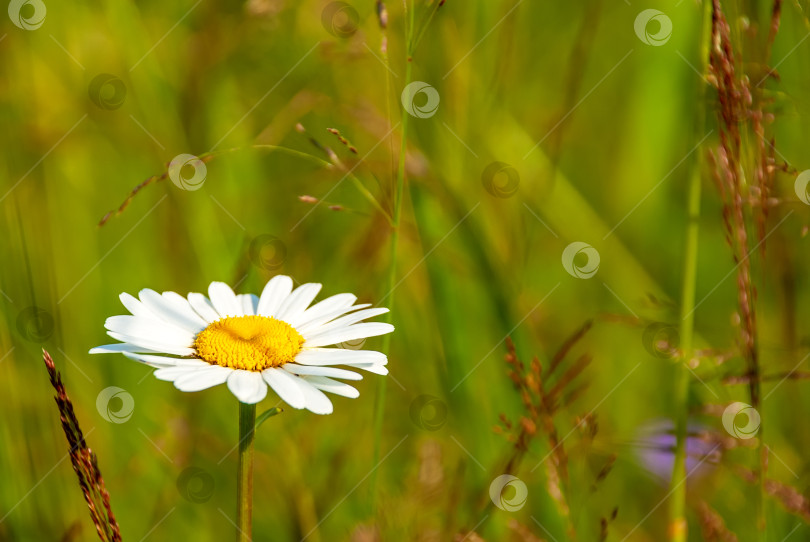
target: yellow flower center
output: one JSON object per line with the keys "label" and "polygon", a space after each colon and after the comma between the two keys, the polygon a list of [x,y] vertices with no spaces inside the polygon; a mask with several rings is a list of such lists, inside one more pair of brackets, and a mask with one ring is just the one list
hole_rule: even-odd
{"label": "yellow flower center", "polygon": [[289,324],[271,317],[257,316],[224,317],[212,323],[197,335],[194,345],[199,358],[211,364],[237,369],[260,371],[270,367],[278,367],[293,361],[304,343],[304,338]]}

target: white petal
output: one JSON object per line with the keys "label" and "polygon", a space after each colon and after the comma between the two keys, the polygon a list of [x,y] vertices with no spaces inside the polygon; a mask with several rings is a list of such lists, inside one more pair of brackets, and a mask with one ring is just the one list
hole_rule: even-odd
{"label": "white petal", "polygon": [[331,367],[314,366],[298,365],[294,363],[288,363],[283,366],[283,369],[293,374],[300,375],[325,376],[326,377],[340,378],[350,380],[362,380],[362,375],[354,372],[343,369]]}
{"label": "white petal", "polygon": [[356,350],[333,348],[306,348],[295,357],[295,362],[304,365],[339,365],[349,363],[372,363],[383,364],[387,363],[387,359],[384,353],[368,350]]}
{"label": "white petal", "polygon": [[332,296],[323,300],[304,311],[299,317],[294,320],[288,320],[288,323],[297,329],[298,327],[308,323],[315,319],[320,319],[338,310],[347,310],[358,299],[352,294],[345,293]]}
{"label": "white petal", "polygon": [[267,386],[262,378],[261,373],[239,369],[234,371],[227,377],[227,386],[240,402],[248,404],[254,404],[260,402],[267,394]]}
{"label": "white petal", "polygon": [[103,345],[89,349],[89,354],[112,353],[122,353],[126,352],[145,353],[160,353],[159,351],[141,347],[133,344],[123,343],[114,343],[116,344]]}
{"label": "white petal", "polygon": [[[314,318],[304,323],[294,327],[303,336],[310,335],[319,332],[319,328],[337,318],[353,311],[370,307],[370,304],[361,304],[345,308],[341,308],[319,317]],[[310,309],[309,309],[301,319],[305,318]]]}
{"label": "white petal", "polygon": [[197,369],[195,372],[185,374],[174,380],[174,385],[178,390],[186,392],[191,392],[203,390],[218,385],[225,383],[229,376],[233,371],[233,369],[215,365],[210,365],[206,368]]}
{"label": "white petal", "polygon": [[299,378],[301,390],[304,392],[306,404],[305,408],[316,414],[329,414],[333,412],[333,405],[327,396],[308,382]]}
{"label": "white petal", "polygon": [[389,372],[385,365],[378,364],[372,363],[358,363],[347,365],[353,369],[360,369],[368,371],[375,374],[382,375],[387,375]]}
{"label": "white petal", "polygon": [[189,303],[199,316],[209,323],[211,323],[221,318],[211,303],[203,294],[197,293],[188,293],[188,299]]}
{"label": "white petal", "polygon": [[369,322],[356,324],[331,331],[317,334],[312,337],[307,337],[304,346],[307,347],[314,347],[331,345],[347,341],[386,334],[394,331],[394,327],[390,324],[378,322]]}
{"label": "white petal", "polygon": [[124,306],[132,315],[144,317],[153,317],[154,315],[135,297],[127,293],[122,293],[118,296]]}
{"label": "white petal", "polygon": [[194,323],[195,327],[207,327],[208,322],[197,313],[186,298],[175,292],[169,291],[167,292],[163,292],[162,297],[165,303],[167,303],[175,310],[183,314],[188,319]]}
{"label": "white petal", "polygon": [[257,310],[257,314],[269,317],[274,317],[282,304],[291,293],[293,286],[293,281],[289,276],[279,275],[272,278],[265,286],[261,295]]}
{"label": "white petal", "polygon": [[258,304],[259,299],[256,295],[252,294],[241,294],[237,295],[237,299],[240,304],[245,315],[257,315],[256,309]]}
{"label": "white petal", "polygon": [[162,342],[148,338],[140,337],[135,337],[128,335],[111,331],[108,331],[108,335],[112,338],[123,342],[128,343],[134,347],[135,351],[140,351],[147,350],[157,352],[182,356],[187,356],[194,355],[195,351],[190,346],[179,346]]}
{"label": "white petal", "polygon": [[299,287],[290,294],[279,309],[276,318],[288,322],[295,320],[303,313],[312,302],[320,290],[323,285],[316,283],[308,283]]}
{"label": "white petal", "polygon": [[169,357],[163,356],[144,354],[139,354],[127,352],[123,353],[129,359],[155,367],[161,368],[168,367],[201,367],[198,363],[202,360],[194,359]]}
{"label": "white petal", "polygon": [[165,294],[162,296],[153,290],[145,289],[139,293],[140,301],[153,313],[167,322],[185,330],[191,333],[197,333],[206,327],[206,323],[193,311],[187,301],[183,298],[176,294],[182,304],[178,304],[176,300]]}
{"label": "white petal", "polygon": [[345,328],[362,320],[389,312],[389,309],[381,307],[363,310],[349,314],[329,322],[315,329],[308,330],[304,338],[315,337],[321,334],[326,333]]}
{"label": "white petal", "polygon": [[353,367],[354,366],[367,365],[371,364],[384,366],[388,364],[388,360],[387,357],[381,361],[377,360],[372,362],[367,360],[352,360],[344,362],[343,364]]}
{"label": "white petal", "polygon": [[212,282],[209,287],[209,297],[214,307],[222,318],[229,317],[242,316],[243,314],[240,304],[237,301],[236,296],[231,288],[226,283],[220,282]]}
{"label": "white petal", "polygon": [[278,368],[269,368],[262,371],[262,375],[267,384],[277,393],[280,398],[294,408],[299,409],[305,407],[305,396],[299,383],[301,381],[297,377],[293,376]]}
{"label": "white petal", "polygon": [[198,364],[191,364],[180,366],[170,367],[157,369],[153,374],[158,379],[166,381],[173,381],[187,374],[191,374],[211,366],[207,363],[199,360]]}
{"label": "white petal", "polygon": [[133,337],[144,338],[156,342],[177,346],[191,346],[194,342],[195,334],[158,319],[150,319],[136,316],[124,315],[119,315],[106,318],[105,327],[110,331]]}
{"label": "white petal", "polygon": [[320,376],[308,376],[303,379],[322,391],[350,398],[355,398],[359,397],[359,391],[351,385],[333,380],[329,378]]}

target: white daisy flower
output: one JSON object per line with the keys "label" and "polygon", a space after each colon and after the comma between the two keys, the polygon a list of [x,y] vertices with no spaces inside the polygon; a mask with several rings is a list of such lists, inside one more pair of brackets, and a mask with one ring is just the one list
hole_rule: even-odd
{"label": "white daisy flower", "polygon": [[359,395],[357,389],[336,379],[361,380],[361,374],[335,366],[364,370],[381,375],[387,375],[387,357],[381,352],[324,347],[388,333],[395,329],[388,323],[361,321],[388,312],[387,308],[369,308],[368,304],[354,305],[357,296],[346,293],[335,295],[309,307],[321,288],[321,284],[308,283],[294,289],[291,277],[278,275],[267,283],[260,297],[250,294],[236,295],[226,283],[211,282],[207,297],[199,293],[190,293],[186,299],[174,292],[158,293],[149,289],[142,290],[137,298],[123,292],[119,297],[130,314],[109,317],[105,324],[109,336],[123,342],[94,348],[89,353],[122,353],[129,358],[158,369],[153,373],[158,379],[173,382],[177,389],[190,393],[225,383],[241,403],[254,404],[266,398],[268,385],[289,405],[297,409],[305,408],[317,414],[330,414],[333,409],[331,401],[323,392],[354,398]]}

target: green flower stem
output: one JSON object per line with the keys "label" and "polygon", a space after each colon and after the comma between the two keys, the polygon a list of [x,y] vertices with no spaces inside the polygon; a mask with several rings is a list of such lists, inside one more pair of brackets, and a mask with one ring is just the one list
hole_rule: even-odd
{"label": "green flower stem", "polygon": [[239,402],[239,459],[237,477],[237,510],[238,514],[237,525],[238,529],[237,542],[250,542],[252,537],[253,474],[254,456],[254,431],[256,420],[256,405]]}
{"label": "green flower stem", "polygon": [[[669,539],[675,542],[687,542],[687,524],[685,516],[686,500],[686,444],[689,409],[689,392],[690,376],[687,365],[693,355],[693,346],[695,298],[699,236],[699,224],[701,201],[701,167],[702,161],[699,156],[693,167],[689,181],[687,209],[688,219],[686,230],[686,247],[684,256],[680,316],[680,347],[682,354],[675,385],[675,402],[678,413],[676,421],[676,448],[671,483],[671,495],[669,505]],[[704,0],[703,27],[700,53],[704,75],[708,68],[711,31],[712,0]],[[705,122],[706,81],[701,79],[698,100],[697,137],[703,137]]]}

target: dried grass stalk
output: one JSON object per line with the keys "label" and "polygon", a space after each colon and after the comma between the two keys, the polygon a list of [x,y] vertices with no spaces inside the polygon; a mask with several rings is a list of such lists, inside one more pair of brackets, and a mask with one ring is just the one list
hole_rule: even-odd
{"label": "dried grass stalk", "polygon": [[55,368],[54,361],[48,352],[43,349],[43,358],[49,374],[51,384],[56,392],[55,401],[60,414],[60,420],[69,445],[69,454],[92,519],[100,539],[105,542],[121,542],[120,530],[110,506],[110,497],[98,466],[96,454],[88,447],[73,408],[72,402],[68,396],[60,374]]}

